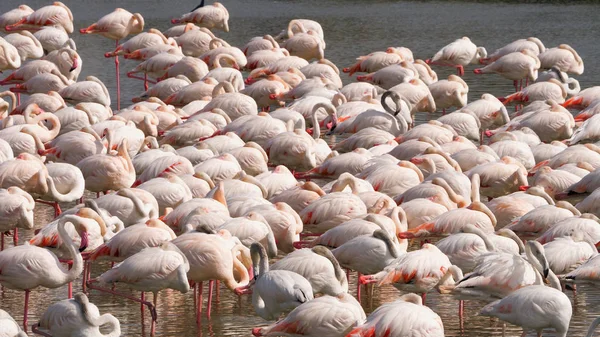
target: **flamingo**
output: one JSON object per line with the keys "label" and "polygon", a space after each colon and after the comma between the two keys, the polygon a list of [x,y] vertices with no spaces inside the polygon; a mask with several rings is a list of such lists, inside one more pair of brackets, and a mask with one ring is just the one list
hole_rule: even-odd
{"label": "flamingo", "polygon": [[[185,255],[173,243],[165,242],[159,246],[146,248],[126,259],[121,263],[100,275],[98,279],[101,283],[110,284],[121,282],[126,284],[129,287],[143,292],[148,291],[153,292],[154,307],[156,307],[158,291],[166,289],[174,289],[186,294],[190,287],[187,277],[187,273],[190,269],[190,266]],[[156,321],[153,318],[151,334],[154,334]]]}
{"label": "flamingo", "polygon": [[41,73],[34,76],[25,82],[19,85],[18,83],[16,87],[11,88],[11,91],[19,93],[35,94],[36,93],[46,93],[50,91],[55,91],[57,92],[66,87],[72,84],[72,81],[70,80],[61,73],[55,69],[53,69],[48,73]]}
{"label": "flamingo", "polygon": [[[233,291],[237,288],[246,286],[249,282],[248,272],[245,267],[238,257],[239,253],[243,259],[245,247],[239,241],[235,242],[230,233],[223,229],[216,234],[210,234],[195,232],[189,232],[180,236],[172,241],[185,255],[189,262],[190,268],[188,274],[188,279],[199,283],[209,280],[220,280],[224,282],[227,288]],[[207,314],[209,318],[210,316],[212,297],[212,286],[210,286]],[[197,304],[197,315],[201,312],[202,304],[201,296]],[[235,275],[238,275],[237,280]]]}
{"label": "flamingo", "polygon": [[449,277],[452,276],[454,280],[461,279],[463,275],[459,268],[451,264],[447,256],[439,250],[436,246],[426,243],[418,250],[409,252],[400,256],[385,267],[383,271],[370,275],[364,275],[360,277],[359,282],[363,284],[377,283],[378,285],[387,284],[391,284],[400,290],[413,291],[421,293],[424,301],[427,292],[440,283],[443,285],[447,282],[453,282]]}
{"label": "flamingo", "polygon": [[82,60],[79,54],[73,49],[66,47],[61,48],[51,52],[42,59],[53,62],[57,67],[62,75],[63,75],[70,81],[76,81],[82,69]]}
{"label": "flamingo", "polygon": [[259,328],[254,328],[251,333],[255,336],[282,336],[280,335],[315,337],[320,336],[343,337],[367,318],[360,304],[350,294],[341,294],[337,296],[323,296],[307,302],[299,306],[295,309],[283,319],[267,327]]}
{"label": "flamingo", "polygon": [[5,36],[4,39],[9,43],[16,47],[18,52],[21,57],[21,61],[24,62],[28,59],[38,59],[44,56],[44,51],[41,44],[33,34],[28,31],[21,31],[21,32],[10,34]]}
{"label": "flamingo", "polygon": [[48,160],[52,160],[64,162],[75,165],[85,158],[89,157],[93,155],[106,153],[107,149],[102,140],[94,130],[89,127],[85,127],[78,131],[72,131],[57,137],[49,143],[48,143],[44,151],[39,152],[39,154],[46,156]]}
{"label": "flamingo", "polygon": [[15,23],[26,17],[35,11],[33,9],[26,5],[23,4],[15,8],[0,15],[0,30],[5,31],[5,27]]}
{"label": "flamingo", "polygon": [[519,52],[526,49],[537,55],[547,50],[542,42],[542,41],[534,37],[530,37],[526,39],[519,39],[514,41],[495,51],[488,57],[481,60],[480,63],[485,64],[495,61],[503,56],[513,52]]}
{"label": "flamingo", "polygon": [[5,26],[6,31],[29,29],[35,29],[44,26],[60,26],[69,34],[73,32],[73,17],[69,8],[61,2],[56,1],[51,5],[42,7],[15,23]]}
{"label": "flamingo", "polygon": [[449,44],[436,53],[432,58],[427,60],[426,63],[432,65],[438,65],[455,67],[457,69],[459,76],[464,76],[464,66],[471,64],[478,63],[480,59],[487,57],[487,52],[484,47],[478,47],[467,37],[463,37]]}
{"label": "flamingo", "polygon": [[87,102],[98,103],[106,106],[110,106],[110,97],[106,87],[96,76],[88,76],[85,81],[78,82],[61,89],[59,93],[66,101],[74,103]]}
{"label": "flamingo", "polygon": [[511,95],[504,97],[503,102],[505,105],[513,102],[520,102],[525,103],[537,101],[545,101],[550,99],[560,104],[564,103],[567,95],[567,89],[559,80],[552,78],[547,81],[534,83]]}
{"label": "flamingo", "polygon": [[97,247],[90,255],[89,259],[92,261],[99,259],[107,259],[118,262],[122,261],[148,247],[157,247],[164,243],[176,238],[176,236],[172,229],[158,219],[151,219],[144,223],[140,223],[129,226],[116,234],[107,242]]}
{"label": "flamingo", "polygon": [[482,68],[478,68],[474,70],[475,74],[497,73],[503,77],[514,81],[515,91],[518,91],[517,81],[525,79],[533,81],[537,79],[540,62],[536,55],[529,48],[522,51],[510,53],[503,56],[492,63]]}
{"label": "flamingo", "polygon": [[[34,217],[33,211],[35,206],[34,200],[30,194],[15,186],[12,186],[6,189],[0,189],[0,197],[2,208],[0,211],[1,218],[0,225],[0,232],[3,233],[18,227],[26,229],[32,229]],[[1,238],[0,245],[0,251],[4,249],[4,234],[0,234]],[[16,245],[17,236],[14,234],[15,244]]]}
{"label": "flamingo", "polygon": [[565,279],[570,282],[598,282],[599,279],[597,271],[598,265],[600,261],[599,255],[595,255],[586,261],[581,265],[574,270],[570,272],[565,275]]}
{"label": "flamingo", "polygon": [[553,241],[544,244],[544,249],[550,268],[555,274],[564,275],[574,270],[581,265],[597,254],[597,250],[594,243],[584,237],[587,234],[573,233],[573,235],[569,236],[555,238]]}
{"label": "flamingo", "polygon": [[541,64],[541,68],[546,69],[557,67],[560,71],[573,74],[580,75],[584,72],[584,65],[583,61],[575,50],[570,46],[566,44],[562,44],[555,48],[550,48],[540,52],[539,57]]}
{"label": "flamingo", "polygon": [[515,219],[508,225],[504,228],[510,229],[516,232],[535,233],[543,233],[553,225],[562,220],[575,216],[579,216],[582,214],[573,205],[565,201],[559,201],[554,205],[544,205],[533,209],[521,216]]}
{"label": "flamingo", "polygon": [[[114,11],[104,16],[95,23],[86,28],[79,29],[81,34],[99,34],[105,37],[116,41],[116,45],[118,48],[120,40],[131,34],[138,34],[142,32],[144,27],[144,20],[140,13],[133,14],[121,8],[118,8]],[[120,109],[120,76],[118,55],[115,55],[115,61],[117,85],[117,109]]]}
{"label": "flamingo", "polygon": [[383,52],[379,51],[371,53],[367,55],[358,57],[356,63],[352,66],[348,68],[344,68],[342,72],[347,73],[351,76],[356,72],[362,72],[373,73],[379,70],[391,65],[398,64],[404,60],[403,56],[399,53],[397,49],[391,47]]}
{"label": "flamingo", "polygon": [[[106,314],[100,315],[98,308],[92,303],[84,293],[77,293],[73,299],[68,299],[60,301],[51,305],[44,313],[37,324],[33,326],[34,333],[43,333],[43,331],[48,331],[54,336],[65,336],[116,337],[121,335],[120,323],[117,318],[110,314]],[[100,327],[104,325],[110,325],[111,328],[109,333],[105,334],[100,331]]]}
{"label": "flamingo", "polygon": [[96,202],[100,208],[106,209],[109,213],[118,217],[123,221],[126,226],[149,220],[158,218],[158,204],[153,195],[146,191],[140,189],[130,188],[123,188],[114,193],[105,195],[97,199]]}
{"label": "flamingo", "polygon": [[433,83],[428,86],[434,99],[437,110],[441,108],[445,112],[447,108],[452,107],[463,108],[467,103],[467,95],[469,91],[469,88],[465,81],[453,74],[449,75],[447,80],[441,80]]}
{"label": "flamingo", "polygon": [[380,336],[382,331],[392,336],[413,336],[416,334],[429,337],[444,337],[444,328],[443,323],[439,315],[429,308],[423,305],[422,299],[417,295],[412,293],[403,295],[398,299],[390,303],[383,304],[370,314],[366,322],[353,329],[345,337],[357,337]]}
{"label": "flamingo", "polygon": [[332,252],[342,267],[359,272],[359,274],[369,275],[377,273],[381,271],[395,259],[399,257],[400,249],[385,230],[378,229],[371,235],[362,235],[354,238],[335,248]]}
{"label": "flamingo", "polygon": [[14,69],[18,69],[21,65],[21,58],[16,47],[15,47],[3,38],[0,38],[0,47],[2,47],[2,53],[0,53],[0,70]]}
{"label": "flamingo", "polygon": [[278,318],[281,314],[289,311],[309,301],[313,300],[313,294],[311,284],[302,276],[294,272],[286,270],[269,270],[267,253],[263,246],[259,243],[253,243],[250,248],[250,251],[253,263],[254,279],[254,284],[250,285],[252,294],[253,305],[257,314],[266,320],[273,320]]}
{"label": "flamingo", "polygon": [[85,179],[86,189],[96,193],[112,190],[118,190],[129,187],[135,182],[135,170],[127,150],[128,144],[127,139],[123,139],[119,145],[116,155],[108,154],[98,154],[87,157],[77,163],[77,167],[81,170]]}
{"label": "flamingo", "polygon": [[40,286],[48,288],[57,288],[76,279],[83,272],[83,261],[81,256],[65,228],[67,222],[73,223],[82,239],[79,249],[84,250],[87,245],[87,229],[76,216],[67,215],[59,220],[58,229],[60,237],[66,245],[73,262],[72,268],[68,270],[62,266],[54,254],[45,249],[30,245],[17,246],[0,252],[0,284],[8,288],[21,290],[25,290],[24,313],[23,325],[25,332],[27,329],[29,296],[30,290]]}
{"label": "flamingo", "polygon": [[442,289],[443,292],[449,291],[462,297],[489,298],[501,298],[521,288],[536,285],[542,285],[543,279],[541,279],[550,273],[548,262],[545,256],[543,247],[538,241],[528,241],[525,246],[526,259],[520,256],[508,253],[496,252],[485,254],[477,258],[475,269],[455,284]]}
{"label": "flamingo", "polygon": [[67,47],[71,49],[76,50],[76,46],[74,41],[69,36],[65,30],[60,27],[50,26],[43,26],[38,30],[33,33],[34,35],[42,45],[44,51],[48,53],[57,50]]}
{"label": "flamingo", "polygon": [[185,14],[178,19],[172,19],[171,23],[175,24],[191,22],[201,27],[220,29],[228,33],[229,29],[228,23],[229,14],[226,8],[220,2],[216,2],[209,6],[205,6],[199,7],[191,12]]}
{"label": "flamingo", "polygon": [[560,284],[557,277],[553,275],[551,279],[552,288],[542,285],[534,285],[522,288],[517,290],[503,298],[487,305],[481,309],[480,314],[484,316],[496,317],[513,324],[523,327],[523,336],[527,335],[527,330],[536,330],[540,336],[544,328],[555,328],[558,337],[566,337],[572,314],[571,300],[562,292]]}

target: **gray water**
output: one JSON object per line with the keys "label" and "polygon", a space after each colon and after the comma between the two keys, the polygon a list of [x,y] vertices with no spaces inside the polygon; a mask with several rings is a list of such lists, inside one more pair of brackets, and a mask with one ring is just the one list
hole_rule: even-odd
{"label": "gray water", "polygon": [[[325,56],[341,68],[353,64],[356,57],[392,46],[405,46],[412,50],[416,58],[427,59],[447,43],[466,35],[478,45],[485,46],[489,53],[516,39],[534,36],[539,38],[550,48],[566,42],[576,49],[585,62],[585,73],[577,78],[583,88],[598,84],[600,50],[597,46],[600,6],[594,5],[445,2],[345,1],[339,0],[253,1],[223,0],[230,13],[230,33],[215,32],[234,46],[243,46],[251,37],[278,33],[292,18],[310,18],[322,23],[327,43]],[[210,320],[203,318],[200,326],[196,326],[192,292],[181,295],[173,290],[159,293],[157,336],[251,336],[251,327],[269,324],[254,314],[249,295],[239,299],[223,287]],[[79,1],[64,1],[71,9],[75,18],[75,30],[86,27],[118,6],[133,12],[140,12],[146,20],[146,28],[168,29],[170,25],[169,20],[196,7],[197,1],[163,0],[100,1],[83,0]],[[502,336],[502,323],[475,315],[485,302],[467,301],[462,326],[457,316],[458,301],[431,292],[426,303],[443,318],[447,336]],[[113,60],[104,58],[103,53],[114,49],[114,41],[97,36],[83,36],[72,34],[83,62],[82,80],[89,74],[99,77],[113,94],[116,88]],[[149,336],[150,317],[146,311],[144,330],[139,305],[92,290],[89,298],[104,313],[110,312],[120,320],[123,336]],[[573,314],[569,336],[584,336],[588,325],[600,312],[600,292],[594,287],[580,286],[576,294],[568,292],[573,304]],[[499,96],[511,93],[514,89],[511,82],[494,75],[477,77],[472,72],[472,66],[466,69],[465,81],[470,85],[469,100],[475,100],[486,92]],[[51,290],[40,288],[32,291],[29,321],[34,324],[50,304],[66,298],[67,288]],[[122,104],[126,105],[144,90],[141,81],[125,78],[125,73],[135,67],[135,62],[121,59]],[[0,293],[0,307],[13,315],[18,322],[22,320],[23,293],[4,289]],[[373,298],[368,298],[363,290],[362,302],[367,314],[381,304],[396,299],[400,294],[395,288],[389,286],[374,290]],[[40,228],[52,218],[51,209],[39,205],[36,214],[36,228]],[[1,0],[0,13],[21,5],[21,0]],[[519,336],[521,330],[508,324],[505,336]],[[435,67],[439,78],[444,78],[454,70]],[[27,3],[35,9],[52,2],[35,0]],[[438,117],[438,114],[419,114],[416,122]],[[94,265],[94,276],[106,269],[107,265]],[[356,274],[351,274],[351,292],[355,293]],[[21,239],[31,238],[33,231],[21,232]],[[345,75],[341,75],[346,84],[352,81]],[[81,288],[80,280],[75,286],[75,292]],[[547,332],[544,336],[554,336],[554,332]]]}

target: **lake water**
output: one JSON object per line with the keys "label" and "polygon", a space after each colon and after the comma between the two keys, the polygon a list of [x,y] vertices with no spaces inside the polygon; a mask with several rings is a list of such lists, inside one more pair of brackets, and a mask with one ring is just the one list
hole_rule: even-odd
{"label": "lake water", "polygon": [[[326,57],[341,68],[353,64],[356,57],[392,46],[405,46],[412,50],[416,58],[427,59],[447,43],[466,35],[478,45],[486,47],[489,53],[516,39],[534,36],[539,38],[550,48],[566,42],[576,49],[585,62],[585,73],[578,78],[583,88],[598,84],[600,51],[597,47],[600,6],[596,5],[449,2],[360,1],[324,0],[271,1],[261,0],[245,1],[235,0],[223,0],[230,13],[230,33],[215,33],[235,46],[243,46],[251,37],[278,33],[292,18],[307,18],[316,20],[322,24],[327,42]],[[240,299],[223,288],[218,302],[214,303],[212,319],[203,318],[201,326],[196,328],[192,293],[182,295],[173,291],[166,291],[159,294],[157,336],[251,336],[251,327],[268,324],[253,313],[249,295]],[[75,18],[75,29],[86,27],[118,6],[133,12],[140,12],[146,19],[146,28],[168,29],[171,25],[169,20],[197,6],[195,1],[172,0],[168,1],[133,0],[128,1],[64,1],[71,9]],[[457,316],[457,302],[450,298],[431,293],[426,303],[443,318],[447,336],[502,336],[502,324],[475,315],[485,303],[470,301],[465,304],[465,318],[462,329]],[[116,86],[113,60],[104,58],[103,53],[114,49],[114,42],[98,36],[73,35],[83,62],[82,80],[87,75],[94,75],[100,78],[113,94]],[[149,335],[149,315],[146,313],[146,330],[142,331],[139,305],[93,291],[89,299],[97,305],[102,313],[110,312],[120,320],[123,336]],[[589,323],[600,313],[600,292],[595,287],[578,287],[578,294],[568,293],[573,302],[573,315],[569,336],[583,336]],[[493,75],[477,77],[472,72],[472,66],[467,69],[464,79],[470,86],[469,100],[475,100],[487,91],[500,97],[514,90],[512,82]],[[51,303],[66,298],[67,291],[65,287],[56,290],[36,289],[31,294],[30,322],[34,323]],[[135,62],[121,59],[121,72],[122,104],[126,105],[132,97],[143,91],[142,82],[125,78],[125,73],[135,67]],[[23,293],[6,290],[0,292],[0,307],[13,315],[18,321],[22,320]],[[364,309],[369,313],[380,304],[394,300],[401,294],[391,286],[375,290],[373,300],[363,297]],[[36,215],[36,229],[50,221],[52,216],[49,208],[40,205]],[[0,4],[0,13],[20,5],[21,0],[3,0]],[[519,336],[521,331],[515,327],[508,325],[505,336]],[[435,67],[441,80],[454,70]],[[35,0],[27,3],[35,9],[51,2]],[[440,115],[418,114],[417,123]],[[351,274],[351,291],[355,292],[356,274]],[[22,232],[22,238],[30,238],[34,232]],[[349,83],[351,79],[343,75],[344,82]],[[95,274],[103,267],[94,267]],[[76,292],[80,286],[80,282],[74,286]]]}

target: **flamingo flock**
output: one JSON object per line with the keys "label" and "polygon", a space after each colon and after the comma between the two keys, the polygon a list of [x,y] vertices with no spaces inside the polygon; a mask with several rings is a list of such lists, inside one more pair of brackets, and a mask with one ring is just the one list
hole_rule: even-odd
{"label": "flamingo flock", "polygon": [[[0,71],[7,72],[0,84],[10,88],[0,93],[0,286],[25,292],[21,325],[0,307],[0,336],[24,336],[29,329],[40,336],[121,336],[119,317],[100,313],[85,293],[100,291],[134,301],[151,310],[153,336],[156,331],[158,292],[169,289],[184,293],[193,291],[197,324],[202,324],[204,282],[209,282],[206,315],[210,320],[214,293],[223,285],[238,297],[251,294],[253,309],[266,323],[247,332],[257,336],[370,337],[393,336],[444,337],[444,323],[425,295],[436,290],[445,301],[457,300],[459,321],[464,320],[463,300],[486,301],[479,313],[522,327],[523,333],[553,329],[557,336],[567,336],[574,306],[564,292],[580,282],[599,283],[600,194],[600,86],[582,89],[574,76],[583,74],[584,62],[575,49],[565,43],[551,48],[535,37],[519,39],[491,53],[466,36],[454,40],[424,61],[406,47],[389,47],[357,58],[357,63],[340,68],[328,60],[324,28],[314,20],[294,19],[278,34],[251,37],[245,46],[233,46],[220,36],[230,31],[229,13],[223,3],[202,4],[172,21],[169,30],[146,29],[143,15],[118,8],[78,31],[82,34],[95,34],[116,41],[116,48],[103,54],[115,61],[117,90],[113,94],[96,76],[79,77],[83,63],[70,34],[74,33],[73,15],[67,6],[59,1],[34,10],[24,4],[0,15]],[[67,297],[49,306],[38,322],[28,324],[29,296],[37,287],[53,288],[68,287]],[[471,98],[466,78],[481,75],[512,80],[516,91],[499,98],[488,93]],[[145,83],[143,92],[122,109],[119,55],[139,63],[126,74]],[[404,294],[395,301],[383,304],[367,316],[360,303],[364,285],[372,292],[382,285],[392,285]],[[34,209],[45,204],[53,206],[55,219],[45,225],[34,220]],[[440,79],[434,70],[442,66],[455,67],[458,73]],[[440,112],[444,115],[423,124],[416,123],[416,115]],[[357,298],[349,293],[350,273],[357,272]],[[141,298],[122,293],[120,287],[141,291]],[[355,81],[343,86],[342,76],[358,74]],[[587,337],[592,337],[600,318],[591,322]],[[80,280],[82,289],[73,296],[73,282]],[[19,243],[19,229],[30,239]],[[153,301],[146,301],[144,292],[153,292]],[[109,260],[114,264],[108,269],[100,261]],[[4,244],[7,233],[14,241]]]}

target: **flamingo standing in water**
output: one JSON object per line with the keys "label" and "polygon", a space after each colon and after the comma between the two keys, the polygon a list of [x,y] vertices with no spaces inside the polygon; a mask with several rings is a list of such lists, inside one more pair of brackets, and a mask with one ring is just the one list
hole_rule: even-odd
{"label": "flamingo standing in water", "polygon": [[349,294],[343,293],[337,296],[332,296],[326,295],[300,305],[282,320],[267,327],[253,329],[251,333],[255,336],[294,336],[317,337],[323,336],[334,337],[343,337],[355,327],[366,320],[366,316],[360,304]]}
{"label": "flamingo standing in water", "polygon": [[[187,278],[187,273],[190,267],[186,257],[175,245],[169,242],[164,242],[160,246],[147,248],[129,257],[121,263],[99,276],[99,281],[108,284],[119,282],[125,283],[129,287],[142,291],[142,302],[143,300],[143,291],[149,291],[154,293],[153,300],[154,308],[156,308],[158,291],[169,288],[177,290],[185,294],[190,288]],[[152,320],[151,335],[154,335],[156,319]]]}
{"label": "flamingo standing in water", "polygon": [[[97,22],[86,28],[80,29],[80,34],[99,34],[105,37],[116,41],[116,46],[119,47],[119,40],[120,40],[131,34],[137,34],[142,32],[144,27],[144,20],[140,13],[133,14],[121,8],[117,8],[111,13],[104,16]],[[117,86],[117,109],[120,110],[120,79],[118,55],[114,55],[115,59]]]}
{"label": "flamingo standing in water", "polygon": [[33,29],[38,29],[44,26],[59,26],[65,30],[69,34],[73,32],[73,17],[69,8],[61,2],[56,1],[51,5],[42,7],[15,23],[5,27],[6,31]]}
{"label": "flamingo standing in water", "polygon": [[487,57],[487,50],[483,47],[478,47],[467,37],[463,37],[458,39],[444,47],[434,55],[432,59],[426,60],[426,64],[435,65],[449,66],[457,68],[459,76],[464,76],[464,66],[471,64],[478,63],[480,59]]}
{"label": "flamingo standing in water", "polygon": [[60,264],[57,257],[48,250],[32,245],[17,246],[0,252],[0,284],[8,288],[21,290],[25,290],[24,313],[23,327],[27,331],[27,320],[30,290],[40,286],[48,288],[57,288],[76,279],[83,272],[83,261],[81,256],[65,228],[66,222],[72,222],[82,239],[79,250],[84,250],[87,246],[87,229],[77,216],[66,215],[59,220],[58,229],[60,238],[66,245],[73,260],[72,268],[68,270]]}
{"label": "flamingo standing in water", "polygon": [[[313,299],[312,285],[304,277],[294,272],[286,270],[275,270],[269,271],[268,257],[265,248],[259,243],[253,243],[250,248],[251,255],[253,263],[254,279],[254,284],[251,288],[253,299],[253,306],[258,315],[267,320],[277,319],[281,314],[295,308]],[[242,290],[238,293],[243,293],[246,291]]]}
{"label": "flamingo standing in water", "polygon": [[[109,314],[100,315],[98,308],[92,303],[90,303],[86,295],[82,293],[78,293],[71,299],[63,300],[53,304],[44,313],[37,324],[32,327],[34,333],[43,334],[40,328],[50,332],[52,336],[77,336],[100,337],[116,337],[121,336],[120,323],[113,315]],[[107,334],[100,333],[100,327],[106,324],[110,325],[112,330]]]}
{"label": "flamingo standing in water", "polygon": [[417,295],[412,293],[403,295],[396,301],[382,305],[371,314],[365,323],[353,329],[346,337],[390,336],[411,336],[444,337],[444,328],[443,323],[439,315],[429,308],[423,305],[421,298]]}
{"label": "flamingo standing in water", "polygon": [[480,312],[481,315],[496,317],[513,324],[518,325],[523,327],[523,336],[527,335],[527,330],[536,330],[540,336],[543,329],[548,328],[555,328],[557,337],[566,337],[572,314],[572,308],[570,300],[562,291],[560,283],[556,275],[550,272],[549,277],[551,288],[544,285],[534,285],[522,288],[515,291],[502,299],[486,305]]}

